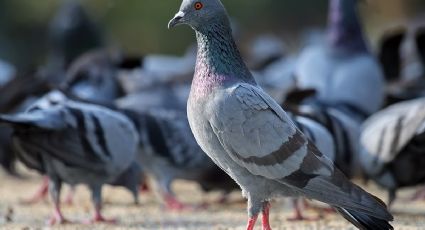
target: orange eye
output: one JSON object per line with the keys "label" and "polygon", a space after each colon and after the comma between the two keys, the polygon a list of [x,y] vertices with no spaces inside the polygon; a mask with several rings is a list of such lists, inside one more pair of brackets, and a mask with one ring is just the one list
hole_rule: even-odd
{"label": "orange eye", "polygon": [[201,2],[197,2],[194,4],[194,8],[197,10],[199,10],[203,8],[203,4]]}

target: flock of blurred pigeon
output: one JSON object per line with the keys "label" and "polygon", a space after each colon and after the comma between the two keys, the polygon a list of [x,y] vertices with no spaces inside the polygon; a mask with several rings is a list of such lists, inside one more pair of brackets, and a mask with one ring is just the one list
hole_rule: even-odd
{"label": "flock of blurred pigeon", "polygon": [[[23,72],[0,60],[0,164],[9,174],[19,177],[20,173],[16,168],[17,160],[46,177],[38,192],[25,202],[34,203],[49,193],[54,204],[54,212],[48,224],[60,224],[68,222],[61,212],[59,196],[63,182],[70,185],[85,184],[91,190],[95,213],[91,222],[115,222],[102,216],[101,191],[104,184],[126,187],[133,195],[137,204],[140,190],[149,189],[145,180],[150,177],[157,185],[155,189],[169,209],[181,210],[189,207],[177,200],[171,188],[173,181],[180,179],[196,182],[205,192],[222,191],[222,203],[230,192],[241,189],[248,200],[248,229],[253,229],[258,213],[263,212],[263,229],[271,229],[268,223],[270,200],[278,195],[294,197],[295,221],[304,219],[297,197],[302,196],[327,203],[360,229],[391,229],[392,216],[380,200],[347,180],[352,179],[372,180],[389,192],[388,207],[395,199],[399,188],[425,185],[425,54],[425,20],[418,20],[390,30],[383,36],[376,51],[372,50],[364,33],[357,10],[357,0],[329,0],[329,22],[324,32],[307,36],[299,53],[289,55],[280,37],[262,35],[253,41],[246,66],[233,39],[226,11],[219,0],[183,0],[182,6],[169,25],[187,24],[196,31],[198,50],[193,44],[182,57],[161,55],[129,56],[117,49],[108,47],[96,24],[77,1],[64,1],[50,25],[50,55],[46,63],[30,72]],[[414,199],[425,199],[425,187],[416,193]]]}

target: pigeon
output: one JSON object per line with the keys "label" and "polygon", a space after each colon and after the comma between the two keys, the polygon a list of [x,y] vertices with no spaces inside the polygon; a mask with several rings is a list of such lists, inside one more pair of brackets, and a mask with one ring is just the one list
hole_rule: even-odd
{"label": "pigeon", "polygon": [[139,133],[140,139],[138,158],[139,162],[143,167],[145,173],[152,176],[159,188],[159,193],[164,199],[167,208],[171,210],[181,210],[189,207],[176,199],[175,195],[171,188],[171,183],[177,179],[182,179],[197,182],[204,191],[219,191],[223,192],[223,196],[222,200],[225,200],[226,195],[239,188],[233,180],[212,162],[210,158],[205,154],[196,142],[190,129],[186,114],[184,112],[166,109],[156,109],[145,112],[126,110],[126,114],[132,119]]}
{"label": "pigeon", "polygon": [[360,24],[356,5],[359,0],[330,0],[329,19],[326,43],[322,45],[317,45],[310,47],[306,47],[301,53],[299,57],[295,72],[295,76],[299,87],[303,89],[316,89],[318,94],[316,99],[324,104],[341,107],[345,111],[357,114],[358,117],[363,120],[373,113],[377,111],[382,107],[384,100],[384,78],[382,70],[378,62],[370,52]]}
{"label": "pigeon", "polygon": [[197,142],[203,150],[215,163],[238,183],[248,201],[248,230],[253,229],[259,213],[262,212],[263,229],[271,229],[269,222],[270,199],[279,196],[303,196],[330,204],[334,207],[348,220],[361,229],[393,229],[388,222],[393,219],[383,202],[352,183],[333,165],[332,161],[322,154],[295,125],[282,108],[258,86],[242,59],[232,35],[226,9],[219,0],[183,0],[180,10],[168,24],[169,28],[185,23],[195,30],[198,46],[197,60],[187,109],[189,124]]}
{"label": "pigeon", "polygon": [[67,72],[65,81],[62,85],[61,88],[69,94],[78,98],[92,103],[101,104],[107,106],[113,105],[115,100],[126,95],[117,77],[120,66],[125,58],[123,56],[119,51],[116,50],[100,49],[98,50],[93,50],[82,55],[72,64]]}
{"label": "pigeon", "polygon": [[424,47],[425,41],[425,25],[423,22],[424,16],[400,26],[387,30],[383,36],[380,43],[379,58],[388,82],[386,90],[387,96],[386,104],[389,105],[399,102],[413,99],[421,97],[425,95],[425,51]]}
{"label": "pigeon", "polygon": [[[106,106],[110,107],[113,106],[114,100],[125,95],[116,77],[117,69],[123,62],[123,55],[117,50],[97,49],[88,52],[77,58],[70,66],[65,75],[65,80],[61,84],[60,88],[68,97],[82,101]],[[47,196],[48,188],[48,180],[45,179],[36,193],[22,202],[28,204],[36,203]],[[25,95],[27,99],[25,103],[19,111],[24,110],[35,101],[41,103],[38,96],[41,92],[43,95],[48,93],[44,88],[38,87],[40,92],[32,97]],[[67,196],[66,203],[72,203],[72,194]],[[135,190],[133,185],[128,189],[131,191]],[[13,88],[18,88],[22,83],[21,83]],[[139,199],[135,196],[135,203]],[[49,104],[48,99],[45,103]],[[50,89],[50,87],[45,87],[46,89]]]}
{"label": "pigeon", "polygon": [[368,177],[387,189],[389,193],[389,199],[388,203],[391,205],[396,198],[396,191],[400,188],[425,184],[425,157],[423,153],[425,150],[425,98],[420,98],[395,104],[371,116],[364,124],[362,128],[361,141],[362,150],[361,153],[361,164]]}
{"label": "pigeon", "polygon": [[55,207],[54,213],[48,224],[59,224],[67,222],[60,209],[59,197],[62,183],[73,185],[80,184],[86,184],[91,189],[95,212],[92,222],[110,222],[101,215],[101,188],[104,183],[113,183],[134,164],[138,137],[135,127],[129,119],[122,114],[100,106],[64,99],[64,95],[57,91],[55,91],[46,96],[48,100],[42,100],[37,103],[26,112],[14,115],[0,115],[0,122],[10,125],[13,129],[13,143],[19,159],[28,167],[48,176],[50,181],[49,188]]}
{"label": "pigeon", "polygon": [[86,51],[102,47],[104,43],[102,34],[99,28],[78,0],[62,0],[59,7],[50,24],[49,33],[49,40],[51,48],[49,56],[49,62],[57,63],[65,68]]}

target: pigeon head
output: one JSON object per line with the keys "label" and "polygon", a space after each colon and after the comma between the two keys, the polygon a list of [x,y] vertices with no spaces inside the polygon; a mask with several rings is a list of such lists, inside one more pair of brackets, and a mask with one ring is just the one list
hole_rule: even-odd
{"label": "pigeon head", "polygon": [[230,24],[228,19],[226,10],[220,0],[183,0],[179,11],[169,23],[168,25],[169,29],[178,25],[185,24],[191,26],[193,29],[198,31],[213,24],[222,23]]}
{"label": "pigeon head", "polygon": [[182,24],[188,25],[195,30],[198,45],[197,58],[193,83],[193,88],[197,95],[204,96],[211,92],[214,88],[232,84],[237,81],[247,82],[255,84],[255,81],[242,59],[241,55],[233,38],[229,18],[223,4],[218,0],[183,0],[182,4],[179,11],[169,23],[169,28]]}
{"label": "pigeon head", "polygon": [[363,33],[357,10],[357,5],[360,0],[329,0],[329,11],[328,34],[328,38],[331,45],[337,47],[343,47],[351,49],[360,50],[368,50],[364,40]]}

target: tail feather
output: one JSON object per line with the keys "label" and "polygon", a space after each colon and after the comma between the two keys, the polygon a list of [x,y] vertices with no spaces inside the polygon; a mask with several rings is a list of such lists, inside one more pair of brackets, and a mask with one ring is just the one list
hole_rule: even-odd
{"label": "tail feather", "polygon": [[5,124],[11,126],[15,128],[24,127],[29,127],[29,126],[41,128],[43,129],[54,130],[66,128],[66,124],[62,117],[59,114],[52,111],[47,112],[43,112],[25,113],[13,115],[8,115],[4,114],[0,115],[0,124]]}
{"label": "tail feather", "polygon": [[0,115],[0,123],[2,123],[12,125],[29,125],[30,123],[30,121],[29,120],[21,119],[15,116],[9,115]]}
{"label": "tail feather", "polygon": [[362,230],[385,230],[394,229],[389,222],[391,220],[386,220],[377,218],[364,213],[358,211],[348,210],[343,208],[335,207],[334,207],[342,216],[358,228]]}

